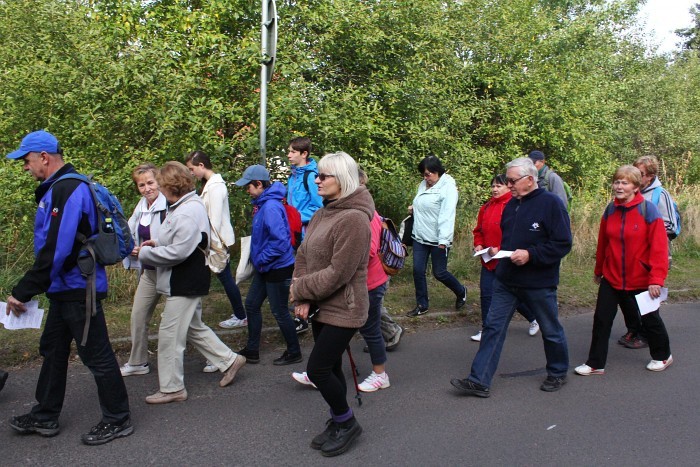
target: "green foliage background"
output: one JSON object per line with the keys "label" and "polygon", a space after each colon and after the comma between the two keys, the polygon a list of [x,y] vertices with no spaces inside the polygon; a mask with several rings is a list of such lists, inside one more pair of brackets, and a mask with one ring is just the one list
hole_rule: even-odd
{"label": "green foliage background", "polygon": [[[356,157],[367,171],[379,211],[400,219],[418,184],[417,162],[430,152],[440,156],[460,187],[462,207],[478,205],[484,200],[489,179],[509,160],[537,147],[548,154],[550,163],[577,191],[579,198],[607,197],[612,168],[647,152],[661,157],[666,184],[682,188],[699,182],[700,63],[694,49],[672,57],[649,55],[633,21],[641,0],[468,0],[278,0],[279,38],[276,71],[269,88],[267,151],[271,168],[283,176],[287,141],[295,135],[309,135],[315,143],[315,156],[341,149]],[[27,132],[44,127],[58,136],[70,162],[116,191],[129,210],[138,198],[128,174],[138,162],[179,160],[198,147],[212,154],[216,169],[232,182],[247,165],[259,161],[259,88],[260,2],[237,0],[121,0],[0,0],[0,154],[12,151]],[[29,244],[34,207],[32,185],[18,163],[0,163],[0,243],[5,249],[4,266]],[[238,232],[248,229],[248,200],[240,190],[232,190],[233,219]]]}

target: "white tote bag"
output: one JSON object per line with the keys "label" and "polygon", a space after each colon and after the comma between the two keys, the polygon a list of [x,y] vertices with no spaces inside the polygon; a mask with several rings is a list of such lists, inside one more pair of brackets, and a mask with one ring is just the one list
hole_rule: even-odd
{"label": "white tote bag", "polygon": [[241,252],[239,263],[236,270],[236,284],[251,278],[254,272],[254,268],[250,260],[250,247],[251,237],[247,236],[240,238]]}

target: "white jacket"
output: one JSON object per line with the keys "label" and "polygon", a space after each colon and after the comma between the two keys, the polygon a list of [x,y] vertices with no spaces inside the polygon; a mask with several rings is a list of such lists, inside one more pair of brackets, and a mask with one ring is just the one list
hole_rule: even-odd
{"label": "white jacket", "polygon": [[212,243],[216,245],[230,247],[235,243],[235,236],[230,217],[230,212],[228,194],[228,190],[225,182],[220,174],[213,174],[205,185],[200,196],[206,207],[209,218],[212,227],[211,237]]}

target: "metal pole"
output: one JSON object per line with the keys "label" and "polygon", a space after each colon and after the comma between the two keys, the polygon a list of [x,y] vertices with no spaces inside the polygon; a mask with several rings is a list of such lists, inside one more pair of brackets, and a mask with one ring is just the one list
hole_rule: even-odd
{"label": "metal pole", "polygon": [[261,66],[260,79],[261,77],[260,94],[261,103],[260,108],[260,153],[261,165],[266,166],[266,124],[267,102],[267,68],[264,59],[268,51],[268,43],[267,24],[269,20],[268,4],[268,0],[262,0],[261,44],[261,52],[263,59]]}

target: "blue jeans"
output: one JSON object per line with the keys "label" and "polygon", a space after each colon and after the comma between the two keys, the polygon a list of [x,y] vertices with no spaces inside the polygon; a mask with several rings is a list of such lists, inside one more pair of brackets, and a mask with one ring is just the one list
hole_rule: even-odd
{"label": "blue jeans", "polygon": [[243,305],[241,294],[239,289],[232,275],[230,267],[230,260],[221,272],[216,275],[223,287],[232,307],[235,317],[241,320],[246,319],[246,311]]}
{"label": "blue jeans", "polygon": [[382,335],[380,324],[381,320],[383,298],[386,292],[387,286],[386,282],[381,285],[369,291],[369,305],[368,318],[365,324],[358,330],[367,344],[369,350],[371,361],[373,365],[382,365],[387,361],[386,350],[386,345]]}
{"label": "blue jeans", "polygon": [[533,289],[507,286],[495,278],[493,300],[483,330],[479,349],[472,363],[471,372],[468,379],[483,386],[490,387],[494,375],[496,371],[507,332],[508,325],[519,303],[524,303],[530,307],[539,323],[542,336],[547,364],[546,369],[549,376],[560,377],[567,375],[569,365],[568,348],[565,333],[558,319],[558,312],[556,287]]}
{"label": "blue jeans", "polygon": [[[480,279],[480,298],[482,318],[482,325],[486,322],[486,318],[492,301],[493,291],[493,285],[495,278],[495,270],[493,271],[487,269],[482,265]],[[532,323],[535,319],[535,316],[527,305],[520,303],[517,310],[528,322]]]}
{"label": "blue jeans", "polygon": [[447,287],[454,293],[456,297],[462,297],[465,292],[464,286],[447,270],[448,248],[442,249],[436,246],[422,244],[414,240],[413,245],[413,274],[415,289],[416,300],[417,304],[423,308],[429,308],[429,303],[426,273],[427,269],[428,259],[430,257],[432,261],[432,268],[433,276]]}
{"label": "blue jeans", "polygon": [[271,311],[277,322],[287,344],[287,351],[292,354],[300,354],[300,347],[293,319],[288,311],[288,301],[291,278],[278,282],[267,282],[257,270],[253,276],[251,284],[247,294],[245,304],[248,320],[248,340],[246,348],[252,351],[259,351],[262,326],[261,306],[267,297]]}

